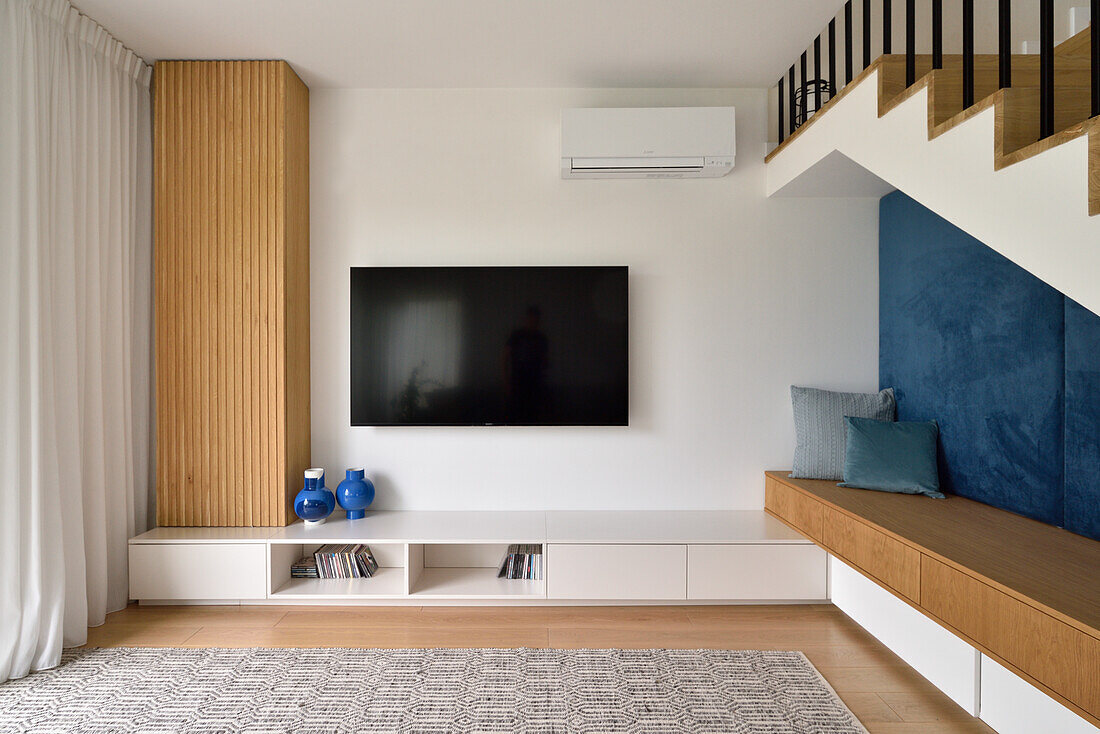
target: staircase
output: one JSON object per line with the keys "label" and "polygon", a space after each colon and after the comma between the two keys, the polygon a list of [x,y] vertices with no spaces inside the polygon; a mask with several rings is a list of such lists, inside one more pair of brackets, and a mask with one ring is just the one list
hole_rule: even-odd
{"label": "staircase", "polygon": [[943,68],[932,70],[932,56],[916,55],[916,82],[906,88],[906,55],[882,55],[766,157],[769,196],[879,196],[896,187],[1096,313],[1100,311],[1100,216],[1100,141],[1100,117],[1091,117],[1091,32],[1088,28],[1055,48],[1055,133],[1040,140],[1040,59],[1031,55],[1012,55],[1012,87],[999,89],[998,55],[974,56],[974,104],[963,109],[963,56],[944,55]]}

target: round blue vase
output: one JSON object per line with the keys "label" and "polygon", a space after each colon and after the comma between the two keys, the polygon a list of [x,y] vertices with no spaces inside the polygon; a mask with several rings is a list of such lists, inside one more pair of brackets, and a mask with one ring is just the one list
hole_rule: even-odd
{"label": "round blue vase", "polygon": [[338,486],[336,493],[339,504],[346,512],[347,520],[359,519],[365,516],[365,510],[373,501],[375,494],[374,484],[364,476],[364,469],[360,468],[346,469],[346,477]]}
{"label": "round blue vase", "polygon": [[307,524],[312,525],[321,524],[335,510],[336,500],[334,494],[324,486],[323,469],[307,469],[305,473],[304,488],[297,494],[294,504],[295,513]]}

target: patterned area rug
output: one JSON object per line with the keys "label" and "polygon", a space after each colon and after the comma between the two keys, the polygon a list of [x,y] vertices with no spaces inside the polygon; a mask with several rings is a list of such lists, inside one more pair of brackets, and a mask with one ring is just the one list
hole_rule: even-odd
{"label": "patterned area rug", "polygon": [[799,652],[683,650],[431,649],[426,650],[113,648],[66,651],[59,667],[0,685],[0,732],[539,732],[565,732],[834,734],[867,733],[806,658]]}

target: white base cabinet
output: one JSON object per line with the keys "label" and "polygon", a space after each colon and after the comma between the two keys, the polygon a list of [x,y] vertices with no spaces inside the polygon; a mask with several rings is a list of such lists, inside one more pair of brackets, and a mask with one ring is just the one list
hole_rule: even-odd
{"label": "white base cabinet", "polygon": [[555,599],[686,600],[687,545],[574,545],[550,544],[548,550],[548,597]]}
{"label": "white base cabinet", "polygon": [[133,544],[129,544],[130,596],[137,599],[196,600],[244,600],[265,599],[267,595],[267,573],[268,547],[262,543],[183,543]]}
{"label": "white base cabinet", "polygon": [[924,615],[834,557],[829,556],[831,599],[833,603],[973,716],[979,713],[979,675],[980,653],[975,649]]}
{"label": "white base cabinet", "polygon": [[[181,603],[396,604],[735,603],[826,600],[826,553],[763,511],[673,512],[373,512],[355,522],[334,516],[318,527],[299,523],[281,528],[157,528],[130,540],[130,597],[148,603]],[[371,579],[291,579],[290,564],[325,544],[369,543],[381,568]],[[499,565],[511,543],[541,544],[545,555],[543,580],[507,580],[496,577]]]}
{"label": "white base cabinet", "polygon": [[727,545],[692,545],[687,547],[687,598],[694,600],[717,600],[737,597],[772,601],[801,601],[827,598],[827,554],[816,546],[751,544],[731,544]]}
{"label": "white base cabinet", "polygon": [[981,707],[980,718],[1000,734],[1035,734],[1039,732],[1056,732],[1060,734],[1097,734],[1098,729],[1080,716],[991,659],[983,655],[981,665]]}

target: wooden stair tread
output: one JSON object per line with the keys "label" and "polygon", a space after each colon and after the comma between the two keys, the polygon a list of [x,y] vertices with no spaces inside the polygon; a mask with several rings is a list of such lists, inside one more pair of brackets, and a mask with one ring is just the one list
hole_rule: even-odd
{"label": "wooden stair tread", "polygon": [[1091,25],[1054,48],[1056,56],[1063,57],[1078,57],[1088,60],[1091,58]]}
{"label": "wooden stair tread", "polygon": [[1070,135],[1057,137],[1047,146],[1036,146],[1041,142],[1051,141],[1052,137],[1040,141],[1040,123],[1039,118],[1040,90],[1036,87],[1013,88],[1002,90],[997,104],[995,125],[996,169],[1001,169],[1065,142],[1087,132],[1084,123],[1088,121],[1091,113],[1091,88],[1057,88],[1055,92],[1055,134],[1073,131]]}

